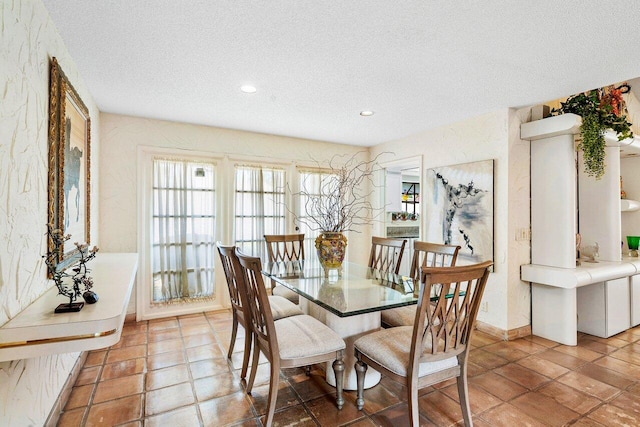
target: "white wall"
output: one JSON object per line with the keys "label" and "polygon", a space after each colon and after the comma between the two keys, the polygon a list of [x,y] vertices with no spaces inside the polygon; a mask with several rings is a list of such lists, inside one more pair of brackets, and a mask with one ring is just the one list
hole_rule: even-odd
{"label": "white wall", "polygon": [[[620,172],[623,182],[623,188],[626,193],[628,199],[640,201],[640,157],[626,157],[620,159]],[[640,211],[635,211],[631,212],[621,212],[621,240],[623,249],[622,256],[628,255],[628,246],[626,236],[640,236]],[[635,96],[634,92],[630,92],[624,95],[624,99],[627,105],[628,113],[628,119],[632,124],[632,130],[637,138],[640,134],[640,100]]]}
{"label": "white wall", "polygon": [[[57,57],[61,67],[89,109],[93,128],[91,139],[94,154],[92,160],[92,199],[98,201],[97,169],[99,145],[99,116],[98,111],[46,10],[40,0],[4,1],[0,2],[0,160],[0,326],[14,317],[52,285],[46,278],[46,271],[41,257],[46,251],[48,143],[49,63],[51,57]],[[39,426],[44,423],[79,355],[74,353],[0,363],[0,426]],[[92,243],[99,243],[97,220],[91,228]],[[92,203],[92,218],[98,218],[98,203]]]}
{"label": "white wall", "polygon": [[[640,201],[640,158],[636,157],[627,157],[621,159],[620,163],[621,169],[621,174],[623,181],[623,188],[625,191],[628,199]],[[634,211],[632,212],[622,212],[621,217],[621,241],[624,242],[624,255],[627,255],[628,248],[626,238],[627,235],[640,236],[640,211]]]}
{"label": "white wall", "polygon": [[[514,329],[531,324],[531,301],[530,284],[520,280],[520,265],[531,263],[531,249],[530,232],[531,226],[530,203],[530,142],[520,139],[520,125],[531,120],[531,108],[526,108],[519,110],[509,110],[509,139],[508,152],[509,160],[508,183],[508,220],[506,240],[508,245],[507,252],[507,329]],[[527,230],[527,239],[522,239],[517,238],[521,230]]]}
{"label": "white wall", "polygon": [[[422,155],[423,161],[423,176],[429,168],[490,159],[495,159],[494,168],[494,253],[495,273],[491,274],[483,301],[488,301],[488,312],[479,312],[479,320],[501,329],[508,330],[528,325],[530,316],[529,299],[529,286],[519,280],[519,266],[529,262],[528,242],[515,242],[515,229],[529,226],[529,205],[528,201],[529,179],[528,142],[519,140],[519,125],[523,115],[526,120],[528,111],[517,112],[505,109],[428,131],[373,147],[372,156],[385,151],[394,152],[399,159]],[[429,220],[422,215],[422,222]]]}
{"label": "white wall", "polygon": [[[216,156],[248,156],[265,159],[265,161],[292,162],[314,165],[314,160],[322,162],[337,154],[349,154],[363,151],[362,147],[344,145],[211,127],[109,114],[101,115],[101,166],[100,210],[101,250],[116,252],[139,252],[137,245],[137,151],[139,146],[166,148],[177,148],[206,153]],[[367,263],[370,244],[370,230],[363,230],[363,233],[350,233],[347,254],[350,260]],[[127,312],[135,312],[135,290]],[[223,275],[216,278],[223,281]]]}

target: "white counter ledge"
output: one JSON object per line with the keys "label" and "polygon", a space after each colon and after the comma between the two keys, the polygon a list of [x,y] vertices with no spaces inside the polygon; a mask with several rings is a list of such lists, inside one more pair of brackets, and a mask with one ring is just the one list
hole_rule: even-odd
{"label": "white counter ledge", "polygon": [[[591,263],[582,260],[581,265],[575,268],[564,268],[530,264],[521,266],[521,280],[531,282],[532,289],[532,334],[567,345],[577,345],[577,330],[594,334],[590,324],[580,329],[579,321],[584,325],[585,319],[598,315],[596,321],[590,322],[602,329],[611,324],[614,320],[622,326],[615,331],[630,328],[629,310],[633,308],[633,303],[629,301],[630,278],[640,273],[640,258],[625,258],[621,261],[602,261]],[[604,294],[608,292],[616,292],[620,295],[616,298],[618,309],[603,307],[611,301]],[[600,306],[596,307],[592,300],[600,301]],[[606,337],[616,332],[606,332]],[[620,317],[619,322],[615,315]],[[581,311],[583,315],[579,320]],[[589,285],[598,286],[593,288]],[[579,295],[583,295],[582,300]]]}
{"label": "white counter ledge", "polygon": [[521,266],[521,279],[525,281],[551,286],[570,289],[608,280],[629,276],[640,273],[640,259],[636,258],[626,258],[621,261],[600,261],[596,263],[590,263],[582,260],[581,265],[575,268],[564,268],[530,264]]}
{"label": "white counter ledge", "polygon": [[85,304],[81,312],[67,313],[54,313],[54,309],[61,303],[68,302],[68,298],[58,295],[58,289],[54,286],[37,299],[18,315],[0,327],[0,361],[18,360],[50,354],[67,353],[96,349],[111,346],[119,341],[129,301],[136,275],[138,255],[134,253],[107,253],[99,252],[95,259],[87,264],[94,282],[93,290],[99,295],[99,301],[94,304]]}

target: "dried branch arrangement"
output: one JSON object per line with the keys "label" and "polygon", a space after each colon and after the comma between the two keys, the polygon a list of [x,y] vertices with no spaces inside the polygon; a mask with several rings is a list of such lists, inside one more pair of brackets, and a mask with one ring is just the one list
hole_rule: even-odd
{"label": "dried branch arrangement", "polygon": [[327,168],[318,163],[318,169],[324,171],[319,188],[311,189],[307,182],[302,182],[300,191],[292,194],[298,197],[302,204],[303,215],[292,213],[297,224],[303,224],[311,229],[328,232],[335,232],[356,231],[356,227],[370,224],[379,214],[383,212],[384,208],[376,208],[371,204],[370,199],[376,187],[375,176],[382,169],[378,163],[379,157],[385,153],[381,153],[373,159],[368,161],[358,159],[361,152],[348,156],[343,162],[345,156],[335,155],[327,163]]}
{"label": "dried branch arrangement", "polygon": [[[54,229],[52,224],[47,224],[47,232],[51,239],[54,247],[43,257],[47,266],[49,274],[55,283],[59,294],[69,298],[69,306],[71,306],[75,300],[93,287],[93,279],[87,275],[90,271],[85,264],[95,257],[99,249],[94,246],[90,251],[87,244],[74,243],[80,255],[79,262],[68,270],[59,270],[57,260],[65,242],[70,239],[71,235],[64,235],[60,229]],[[67,272],[72,270],[72,274]]]}

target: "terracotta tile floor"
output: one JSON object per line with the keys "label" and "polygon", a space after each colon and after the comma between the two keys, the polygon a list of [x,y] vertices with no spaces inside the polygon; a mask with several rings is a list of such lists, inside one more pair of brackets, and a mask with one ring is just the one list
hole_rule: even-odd
{"label": "terracotta tile floor", "polygon": [[[265,414],[268,389],[269,365],[264,361],[260,364],[255,387],[251,397],[244,392],[239,377],[242,354],[242,337],[238,338],[232,360],[226,360],[231,328],[231,312],[218,312],[170,318],[125,325],[120,343],[110,348],[89,353],[58,426],[261,426],[261,415]],[[640,326],[606,340],[581,333],[578,347],[565,346],[533,336],[509,342],[500,341],[480,332],[475,332],[469,367],[471,405],[476,426],[640,426]],[[384,378],[380,384],[365,392],[366,403],[362,412],[355,409],[355,392],[346,392],[344,408],[339,412],[334,405],[334,390],[324,382],[322,367],[314,366],[309,377],[300,369],[289,369],[282,372],[274,425],[285,426],[402,426],[407,425],[407,408],[402,387]],[[421,391],[419,400],[423,426],[462,425],[457,390],[452,380]]]}

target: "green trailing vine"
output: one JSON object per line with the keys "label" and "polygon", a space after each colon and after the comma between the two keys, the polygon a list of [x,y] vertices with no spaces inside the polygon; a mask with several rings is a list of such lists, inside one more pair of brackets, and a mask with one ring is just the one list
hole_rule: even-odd
{"label": "green trailing vine", "polygon": [[598,179],[603,176],[605,169],[605,141],[602,128],[595,114],[590,114],[583,117],[581,128],[581,134],[582,140],[578,146],[583,152],[583,157],[585,170],[589,176],[594,176]]}
{"label": "green trailing vine", "polygon": [[596,89],[569,97],[566,101],[561,103],[561,107],[553,110],[553,114],[573,113],[582,116],[582,124],[580,129],[581,141],[577,148],[583,151],[585,173],[598,179],[603,176],[605,169],[605,144],[604,134],[607,129],[611,129],[616,132],[619,140],[632,137],[631,124],[626,120],[626,116],[622,114],[624,103],[622,96],[622,87],[617,88],[611,87]]}

